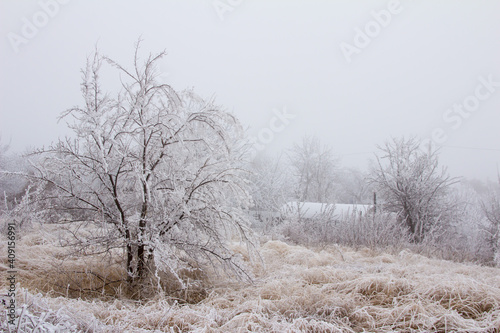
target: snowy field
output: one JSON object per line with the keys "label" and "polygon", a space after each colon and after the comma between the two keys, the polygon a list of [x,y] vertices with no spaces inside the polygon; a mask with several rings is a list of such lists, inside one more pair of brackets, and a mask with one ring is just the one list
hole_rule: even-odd
{"label": "snowy field", "polygon": [[289,1],[197,0],[185,1],[76,1],[60,0],[0,1],[0,33],[3,37],[0,71],[0,333],[243,332],[433,332],[500,333],[500,36],[500,1]]}
{"label": "snowy field", "polygon": [[[211,277],[212,287],[185,289],[175,297],[155,296],[148,301],[140,303],[129,300],[100,295],[81,297],[67,297],[53,285],[71,281],[68,272],[99,270],[111,280],[116,266],[82,259],[61,259],[61,250],[56,246],[57,238],[53,233],[36,230],[22,236],[18,243],[19,279],[17,306],[19,327],[10,327],[13,332],[44,332],[319,332],[498,332],[500,328],[500,269],[458,263],[428,258],[405,251],[396,254],[380,253],[368,249],[357,251],[347,248],[334,246],[315,249],[289,245],[280,241],[263,241],[259,249],[263,260],[251,264],[255,278],[253,283],[237,282],[218,277]],[[245,256],[245,249],[234,243],[233,249]],[[2,259],[0,270],[7,271],[6,259]],[[2,278],[0,287],[3,294],[6,288],[6,281]],[[67,295],[75,296],[68,285]],[[2,330],[7,331],[3,314]],[[2,238],[2,248],[6,241]]]}

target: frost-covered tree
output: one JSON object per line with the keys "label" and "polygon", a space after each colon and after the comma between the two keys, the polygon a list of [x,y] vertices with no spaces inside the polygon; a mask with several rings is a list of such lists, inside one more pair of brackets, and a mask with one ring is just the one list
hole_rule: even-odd
{"label": "frost-covered tree", "polygon": [[355,168],[345,168],[338,171],[336,177],[338,185],[336,193],[339,203],[366,204],[373,203],[373,191],[368,180],[369,177],[367,173]]}
{"label": "frost-covered tree", "polygon": [[321,144],[318,138],[305,136],[302,140],[301,144],[295,144],[290,152],[289,156],[295,182],[294,189],[296,198],[300,201],[308,201],[325,203],[334,201],[335,193],[335,173],[337,169],[338,161],[334,158],[333,153],[331,148]]}
{"label": "frost-covered tree", "polygon": [[[135,51],[133,66],[129,69],[96,52],[88,61],[83,73],[82,89],[84,105],[70,109],[61,115],[75,134],[36,152],[35,179],[47,187],[44,197],[46,211],[56,211],[59,215],[51,215],[56,221],[63,216],[65,222],[91,221],[99,232],[93,236],[89,234],[77,235],[72,244],[91,252],[97,248],[101,251],[116,248],[121,249],[126,263],[127,280],[132,286],[146,277],[150,269],[169,271],[175,275],[182,267],[192,267],[193,262],[200,265],[208,263],[241,275],[246,274],[238,259],[228,247],[227,240],[231,233],[248,242],[246,220],[242,211],[250,202],[242,159],[243,130],[236,118],[211,102],[200,98],[191,90],[177,92],[169,85],[159,82],[156,66],[165,53],[150,55],[141,61],[138,42]],[[102,90],[100,76],[102,68],[107,63],[120,75],[121,91],[115,96]]]}
{"label": "frost-covered tree", "polygon": [[289,171],[281,157],[273,158],[261,155],[252,161],[250,166],[251,176],[251,192],[254,206],[252,208],[255,212],[255,216],[260,222],[264,222],[264,227],[270,226],[274,221],[277,214],[282,206],[290,197],[291,188]]}
{"label": "frost-covered tree", "polygon": [[[487,225],[485,226],[484,230],[486,234],[486,239],[495,256],[494,260],[497,265],[500,266],[500,188],[497,186],[492,188],[488,198],[482,201],[482,209],[487,221]],[[499,176],[499,186],[500,184],[500,174]]]}
{"label": "frost-covered tree", "polygon": [[455,181],[447,173],[447,169],[438,165],[438,152],[430,147],[423,147],[420,141],[414,138],[395,138],[378,147],[381,153],[377,156],[377,166],[372,171],[371,181],[385,201],[385,208],[389,211],[398,213],[401,220],[407,227],[415,242],[421,242],[426,234],[435,227],[442,225],[449,221],[448,217],[453,210],[453,205],[447,199],[449,188]]}

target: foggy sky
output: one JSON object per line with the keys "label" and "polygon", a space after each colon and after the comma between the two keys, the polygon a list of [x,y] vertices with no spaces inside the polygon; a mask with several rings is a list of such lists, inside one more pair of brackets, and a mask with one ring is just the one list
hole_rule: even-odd
{"label": "foggy sky", "polygon": [[364,169],[379,144],[393,136],[416,135],[424,139],[435,137],[434,142],[442,147],[441,161],[454,176],[495,179],[500,157],[500,1],[487,0],[437,1],[365,1],[249,0],[129,1],[49,0],[33,1],[1,0],[0,5],[1,56],[0,61],[0,133],[3,143],[11,142],[12,149],[21,151],[30,146],[46,145],[67,133],[64,123],[57,124],[57,116],[63,111],[82,102],[80,93],[81,69],[97,43],[101,52],[126,66],[132,64],[134,43],[142,36],[142,55],[166,50],[168,54],[161,65],[162,78],[178,90],[190,87],[204,97],[216,96],[216,102],[236,114],[265,152],[271,154],[289,146],[306,134],[313,134],[332,147],[344,166],[355,166]]}

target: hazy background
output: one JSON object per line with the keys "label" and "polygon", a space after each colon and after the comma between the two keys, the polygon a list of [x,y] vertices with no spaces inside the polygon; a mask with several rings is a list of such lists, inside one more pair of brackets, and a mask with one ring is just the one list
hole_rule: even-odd
{"label": "hazy background", "polygon": [[[80,70],[98,42],[100,51],[128,67],[132,62],[134,44],[141,35],[144,40],[141,53],[168,51],[160,69],[163,78],[176,89],[191,87],[204,97],[216,96],[217,102],[236,114],[253,136],[269,126],[275,110],[285,109],[296,117],[266,147],[266,152],[273,153],[289,146],[306,134],[313,134],[332,147],[345,166],[356,166],[364,170],[377,145],[394,136],[416,134],[425,140],[435,128],[442,128],[448,139],[443,143],[441,163],[448,165],[452,175],[495,179],[500,157],[500,86],[480,104],[476,111],[456,128],[442,120],[446,110],[472,96],[480,83],[478,78],[492,76],[494,81],[500,82],[500,0],[429,1],[401,0],[399,13],[392,16],[389,24],[373,37],[369,45],[347,61],[340,47],[343,42],[353,45],[356,31],[373,21],[372,11],[379,12],[388,8],[390,1],[191,0],[187,1],[106,1],[72,0],[51,8],[53,16],[44,21],[43,7],[52,1],[1,0],[0,5],[1,56],[0,61],[0,132],[3,143],[11,142],[12,149],[22,151],[28,146],[45,145],[66,133],[65,124],[55,122],[59,113],[82,102],[80,94]],[[30,36],[24,27],[37,20],[41,27]],[[18,37],[25,39],[21,45],[11,41]]]}

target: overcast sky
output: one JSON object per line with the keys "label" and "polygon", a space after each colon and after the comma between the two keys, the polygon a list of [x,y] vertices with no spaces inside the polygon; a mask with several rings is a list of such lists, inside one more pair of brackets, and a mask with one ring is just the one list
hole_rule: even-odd
{"label": "overcast sky", "polygon": [[0,62],[0,132],[3,144],[9,142],[14,150],[47,144],[66,134],[63,124],[57,124],[57,116],[63,111],[82,102],[80,91],[80,70],[98,42],[101,52],[127,66],[131,65],[134,44],[140,36],[143,40],[143,54],[165,50],[168,54],[161,66],[162,78],[179,90],[190,87],[204,97],[215,96],[217,102],[236,114],[265,152],[272,153],[289,146],[306,134],[316,135],[339,155],[344,166],[356,166],[364,170],[377,145],[393,136],[416,135],[442,146],[441,162],[449,167],[450,174],[495,179],[500,156],[500,1],[490,0],[313,1],[309,0],[154,0],[146,1],[48,0],[34,1],[0,0],[1,57]]}

